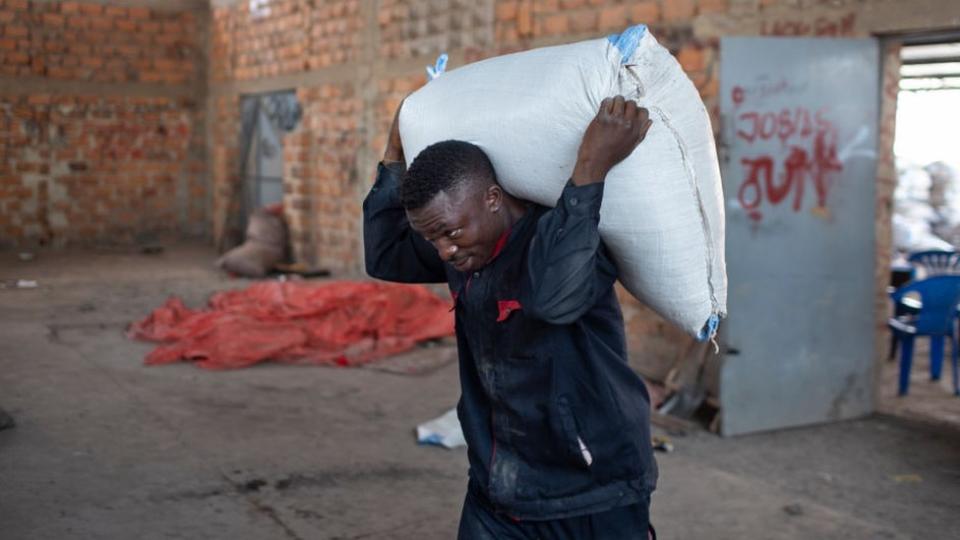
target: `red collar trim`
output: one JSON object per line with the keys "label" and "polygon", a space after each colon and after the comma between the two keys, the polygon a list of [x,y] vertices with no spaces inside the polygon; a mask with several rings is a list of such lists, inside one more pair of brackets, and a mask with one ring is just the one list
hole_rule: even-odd
{"label": "red collar trim", "polygon": [[487,262],[488,264],[494,260],[502,251],[506,245],[510,235],[511,228],[509,228],[501,234],[496,243],[491,256]]}

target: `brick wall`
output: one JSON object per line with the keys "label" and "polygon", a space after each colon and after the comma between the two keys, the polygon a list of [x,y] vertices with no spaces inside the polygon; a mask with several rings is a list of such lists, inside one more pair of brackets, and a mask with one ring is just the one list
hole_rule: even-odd
{"label": "brick wall", "polygon": [[[8,134],[0,143],[0,198],[3,208],[0,218],[0,237],[5,239],[28,238],[44,243],[131,242],[146,233],[171,233],[177,222],[176,184],[189,158],[192,123],[189,109],[169,98],[141,98],[82,96],[54,96],[39,94],[28,97],[0,98],[0,129]],[[191,205],[192,218],[203,220],[203,206]]]}
{"label": "brick wall", "polygon": [[[673,52],[702,95],[718,129],[719,39],[725,35],[859,36],[960,25],[959,16],[938,0],[918,0],[908,3],[879,0],[360,0],[339,1],[272,0],[269,16],[253,17],[244,1],[216,0],[214,9],[211,60],[214,100],[219,104],[230,96],[274,90],[296,89],[305,109],[304,126],[287,136],[288,178],[286,210],[294,228],[294,249],[301,261],[343,271],[360,271],[359,202],[369,185],[393,112],[404,96],[424,83],[423,68],[441,52],[451,53],[451,67],[498,54],[606,35],[637,23],[647,23],[658,40]],[[631,351],[657,376],[686,337],[636,302],[623,294]],[[230,177],[235,161],[214,160],[215,176],[221,181]],[[889,233],[883,224],[877,232],[878,254],[888,251]],[[228,156],[230,141],[223,148],[215,139],[212,148],[215,156]],[[893,115],[886,114],[884,128],[892,130]],[[888,213],[878,212],[878,219],[888,219]],[[878,303],[883,291],[878,283]]]}
{"label": "brick wall", "polygon": [[241,127],[239,118],[240,100],[237,95],[211,97],[211,104],[207,109],[210,120],[209,150],[207,154],[209,160],[208,167],[210,175],[210,188],[212,192],[211,227],[214,238],[218,240],[223,237],[228,213],[239,212],[241,208],[240,201],[233,196],[240,179],[239,169],[240,151],[238,147]]}
{"label": "brick wall", "polygon": [[169,84],[182,84],[197,77],[196,56],[199,51],[196,40],[197,18],[192,12],[166,12],[152,10],[146,7],[125,7],[72,1],[58,2],[19,0],[3,0],[0,4],[0,24],[3,28],[0,44],[0,74],[15,76],[35,76],[61,80],[77,80],[111,82],[147,82]]}
{"label": "brick wall", "polygon": [[160,236],[202,233],[208,222],[202,97],[196,89],[203,74],[202,16],[191,10],[154,9],[140,5],[72,1],[0,0],[0,246],[24,246],[132,242]]}
{"label": "brick wall", "polygon": [[363,33],[363,21],[359,14],[360,0],[274,0],[268,4],[269,12],[261,15],[250,13],[249,2],[240,2],[230,6],[214,7],[212,17],[211,73],[214,81],[245,80],[297,73],[341,64],[358,59]]}

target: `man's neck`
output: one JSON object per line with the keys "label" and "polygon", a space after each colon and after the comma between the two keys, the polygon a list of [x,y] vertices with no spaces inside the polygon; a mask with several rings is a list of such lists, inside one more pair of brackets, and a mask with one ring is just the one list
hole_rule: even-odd
{"label": "man's neck", "polygon": [[503,207],[505,211],[505,230],[510,230],[516,222],[520,220],[527,211],[528,203],[519,199],[513,197],[507,196],[504,201]]}

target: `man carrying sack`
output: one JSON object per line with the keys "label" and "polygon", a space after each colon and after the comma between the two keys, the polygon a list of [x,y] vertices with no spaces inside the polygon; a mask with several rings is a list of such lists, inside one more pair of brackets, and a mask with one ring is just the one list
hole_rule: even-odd
{"label": "man carrying sack", "polygon": [[606,174],[638,146],[651,126],[647,110],[621,96],[605,99],[583,136],[574,172],[553,209],[514,198],[500,186],[489,159],[480,147],[461,141],[443,141],[423,149],[406,171],[397,113],[375,183],[363,204],[366,269],[371,276],[393,282],[447,282],[454,300],[462,393],[457,412],[468,445],[469,481],[458,535],[459,539],[645,539],[654,537],[649,522],[650,496],[658,479],[649,434],[649,397],[642,380],[628,367],[622,313],[613,287],[619,273],[597,230]]}

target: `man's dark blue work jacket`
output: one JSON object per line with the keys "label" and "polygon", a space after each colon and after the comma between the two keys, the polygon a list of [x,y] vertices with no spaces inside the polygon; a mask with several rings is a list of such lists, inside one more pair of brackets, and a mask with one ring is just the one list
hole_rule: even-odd
{"label": "man's dark blue work jacket", "polygon": [[399,282],[447,282],[454,297],[462,395],[457,410],[468,447],[470,488],[494,508],[516,519],[549,520],[594,513],[647,500],[656,483],[657,471],[651,448],[649,428],[649,396],[641,379],[628,367],[622,314],[613,288],[618,272],[597,234],[603,183],[579,187],[568,184],[554,210],[533,204],[511,230],[503,248],[481,271],[466,274],[442,262],[433,246],[411,228],[399,200],[398,188],[402,167],[380,165],[375,183],[363,204],[366,269],[372,277]]}

